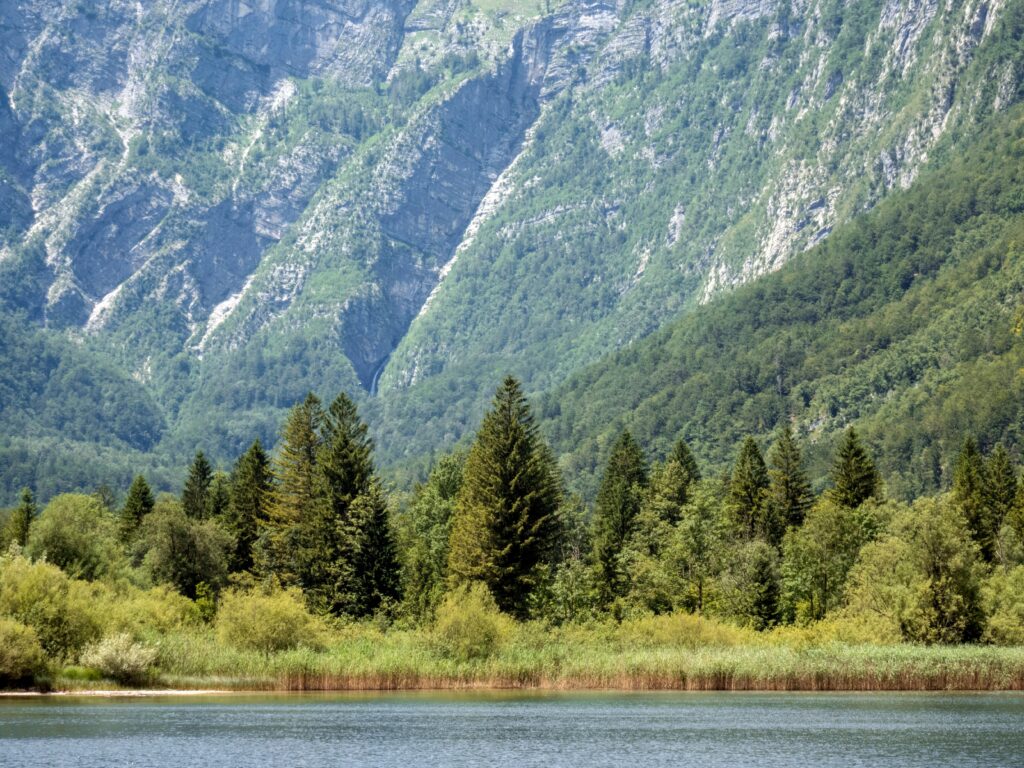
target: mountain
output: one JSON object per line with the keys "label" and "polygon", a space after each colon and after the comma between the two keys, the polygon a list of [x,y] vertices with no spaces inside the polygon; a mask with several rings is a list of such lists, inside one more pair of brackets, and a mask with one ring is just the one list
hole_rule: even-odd
{"label": "mountain", "polygon": [[71,483],[115,482],[139,467],[171,482],[174,464],[200,446],[227,461],[256,435],[272,444],[284,412],[307,391],[351,391],[370,418],[385,463],[411,468],[472,430],[500,374],[515,372],[532,392],[574,392],[573,375],[685,316],[712,311],[719,297],[804,253],[813,261],[833,232],[971,145],[989,119],[1021,100],[1024,1],[834,0],[572,0],[538,3],[497,0],[290,0],[76,3],[0,0],[0,367],[3,485],[7,493],[61,467]]}

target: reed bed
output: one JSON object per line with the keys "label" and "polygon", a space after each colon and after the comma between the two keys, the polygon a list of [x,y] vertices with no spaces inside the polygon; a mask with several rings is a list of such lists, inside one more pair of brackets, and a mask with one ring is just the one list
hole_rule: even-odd
{"label": "reed bed", "polygon": [[1024,647],[823,644],[818,646],[794,646],[758,640],[742,633],[715,639],[635,640],[626,632],[600,628],[544,631],[526,626],[517,629],[485,658],[454,659],[425,631],[381,631],[367,627],[344,631],[320,648],[303,648],[271,654],[225,647],[209,633],[169,635],[161,638],[159,670],[153,684],[161,687],[274,691],[405,690],[450,689],[650,690],[817,691],[933,691],[1024,690]]}

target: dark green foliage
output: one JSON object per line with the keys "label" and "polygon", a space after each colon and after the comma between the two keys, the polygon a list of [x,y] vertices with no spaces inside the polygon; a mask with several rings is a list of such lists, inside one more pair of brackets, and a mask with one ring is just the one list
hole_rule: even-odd
{"label": "dark green foliage", "polygon": [[31,525],[37,513],[37,509],[33,495],[30,489],[26,488],[21,491],[20,503],[12,510],[0,533],[0,545],[5,550],[9,545],[14,544],[23,548],[27,542]]}
{"label": "dark green foliage", "polygon": [[983,491],[984,502],[991,521],[991,531],[996,535],[1013,510],[1018,491],[1017,473],[1009,454],[1002,443],[998,443],[985,464],[985,481]]}
{"label": "dark green foliage", "polygon": [[152,512],[154,507],[154,498],[150,486],[142,474],[136,476],[129,489],[119,520],[119,533],[121,541],[126,544],[131,541],[145,516]]}
{"label": "dark green foliage", "polygon": [[599,573],[599,586],[602,601],[608,603],[616,597],[622,597],[628,587],[628,580],[620,562],[620,556],[627,540],[633,532],[636,519],[641,509],[648,480],[646,460],[640,447],[628,431],[623,431],[613,447],[605,469],[595,507],[594,532],[594,561]]}
{"label": "dark green foliage", "polygon": [[213,470],[203,451],[198,451],[190,467],[188,474],[181,496],[183,510],[187,516],[195,520],[203,520],[209,516],[210,508],[210,493],[213,476]]}
{"label": "dark green foliage", "polygon": [[231,482],[229,477],[226,473],[218,471],[214,473],[210,486],[208,509],[208,516],[214,519],[223,520],[231,506]]}
{"label": "dark green foliage", "polygon": [[500,609],[520,617],[526,615],[530,596],[541,574],[541,566],[550,561],[556,551],[559,528],[557,513],[561,497],[561,480],[550,451],[540,438],[527,402],[518,381],[509,376],[499,388],[466,459],[453,527],[449,557],[449,579],[456,584],[481,580],[487,585]]}
{"label": "dark green foliage", "polygon": [[181,505],[171,499],[158,499],[154,511],[143,520],[132,549],[134,559],[156,583],[170,583],[185,596],[194,599],[198,596],[200,585],[205,584],[216,590],[225,584],[228,572],[227,559],[233,544],[230,537],[214,520],[194,518],[186,515]]}
{"label": "dark green foliage", "polygon": [[744,441],[736,458],[729,485],[729,496],[736,524],[746,537],[765,534],[767,492],[770,482],[767,468],[759,448],[752,438],[748,437]]}
{"label": "dark green foliage", "polygon": [[973,539],[979,545],[982,555],[987,562],[993,558],[996,531],[990,509],[986,503],[986,476],[984,459],[973,437],[967,437],[964,442],[955,462],[953,475],[952,494],[954,501],[964,518]]}
{"label": "dark green foliage", "polygon": [[[810,482],[803,466],[802,455],[791,427],[787,421],[782,427],[768,457],[770,482],[768,493],[768,503],[773,511],[773,517],[784,527],[798,527],[803,523],[804,517],[813,502],[813,498]],[[773,542],[778,543],[777,537]]]}
{"label": "dark green foliage", "polygon": [[225,527],[235,539],[235,548],[231,555],[229,564],[232,571],[250,571],[253,567],[253,550],[261,530],[267,525],[272,489],[269,459],[258,439],[237,461],[231,477],[231,502],[224,519]]}
{"label": "dark green foliage", "polygon": [[358,534],[353,560],[353,569],[356,581],[357,609],[353,614],[359,616],[372,615],[389,603],[394,603],[399,598],[399,568],[396,545],[392,531],[387,498],[378,480],[374,479],[366,490],[354,499],[349,512],[356,525]]}
{"label": "dark green foliage", "polygon": [[858,507],[869,499],[877,497],[880,490],[880,477],[873,461],[861,442],[855,430],[852,426],[846,430],[836,451],[830,476],[832,487],[829,491],[829,496],[835,503],[852,509]]}

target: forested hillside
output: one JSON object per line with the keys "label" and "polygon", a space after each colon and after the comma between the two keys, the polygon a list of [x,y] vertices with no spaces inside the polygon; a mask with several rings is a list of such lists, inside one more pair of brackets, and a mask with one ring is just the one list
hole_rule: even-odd
{"label": "forested hillside", "polygon": [[1024,146],[1024,117],[1017,111],[995,122],[942,168],[924,172],[910,190],[895,195],[777,272],[720,298],[653,336],[582,372],[544,397],[544,424],[568,477],[592,493],[596,468],[619,430],[627,426],[654,456],[665,455],[680,434],[716,467],[725,467],[739,438],[750,433],[764,437],[785,422],[808,439],[812,474],[820,484],[837,434],[853,423],[875,451],[892,495],[911,497],[950,485],[951,461],[963,433],[975,433],[988,448],[1001,441],[1018,454],[1024,417]]}
{"label": "forested hillside", "polygon": [[[199,447],[224,467],[257,435],[270,447],[288,410],[312,391],[348,391],[366,414],[388,477],[404,486],[425,475],[432,457],[469,438],[495,381],[514,372],[530,393],[570,398],[572,375],[782,265],[832,234],[977,142],[980,126],[1021,100],[1024,7],[1019,0],[706,0],[567,0],[557,3],[456,0],[236,3],[209,0],[85,3],[0,1],[0,373],[0,489],[8,502],[27,484],[45,497],[67,488],[126,487],[135,469],[145,469],[160,487],[172,487],[184,463]],[[607,449],[586,419],[556,430],[567,468],[592,467]],[[665,448],[658,429],[640,430],[655,454]],[[724,450],[708,442],[709,458],[718,463]],[[765,405],[766,426],[780,413]]]}

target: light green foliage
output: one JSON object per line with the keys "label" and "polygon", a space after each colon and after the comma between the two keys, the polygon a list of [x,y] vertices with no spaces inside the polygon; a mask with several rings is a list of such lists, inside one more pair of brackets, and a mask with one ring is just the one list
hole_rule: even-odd
{"label": "light green foliage", "polygon": [[850,572],[847,590],[850,610],[855,614],[865,614],[885,619],[905,640],[948,643],[976,640],[982,635],[983,617],[979,593],[981,570],[978,547],[971,539],[966,525],[955,504],[947,497],[919,500],[911,507],[898,511],[884,535],[864,547],[857,563]]}
{"label": "light green foliage", "polygon": [[64,494],[53,498],[32,526],[25,551],[34,558],[45,558],[76,578],[93,579],[118,573],[125,565],[118,544],[116,519],[94,497],[80,494]]}
{"label": "light green foliage", "polygon": [[513,628],[511,620],[500,612],[493,597],[485,584],[477,582],[460,586],[448,595],[437,610],[434,626],[434,638],[445,653],[458,660],[466,661],[487,658],[497,650]]}
{"label": "light green foliage", "polygon": [[690,502],[684,507],[680,521],[675,529],[667,556],[670,568],[679,581],[678,605],[702,616],[715,602],[716,580],[724,567],[727,535],[731,521],[727,520],[726,506],[721,500],[723,495],[721,486],[713,481],[704,481],[694,488]]}
{"label": "light green foliage", "polygon": [[135,640],[127,632],[104,637],[101,641],[86,647],[82,652],[79,660],[81,665],[98,670],[103,676],[124,684],[139,684],[145,682],[151,673],[157,657],[157,650]]}
{"label": "light green foliage", "polygon": [[784,561],[782,567],[786,612],[799,623],[818,621],[842,605],[847,575],[857,559],[862,547],[876,536],[879,530],[892,513],[889,509],[881,510],[872,502],[852,509],[825,498],[811,509],[802,526],[788,530],[783,542]]}
{"label": "light green foliage", "polygon": [[316,648],[320,645],[322,629],[320,622],[308,612],[298,589],[272,591],[267,593],[229,591],[222,595],[216,622],[217,637],[223,642],[235,647],[270,653],[302,647]]}
{"label": "light green foliage", "polygon": [[1011,568],[998,568],[982,582],[981,595],[984,610],[988,618],[983,637],[987,641],[1004,645],[1024,645],[1024,564]]}
{"label": "light green foliage", "polygon": [[101,633],[101,622],[87,585],[73,581],[54,564],[39,562],[33,563],[24,557],[5,555],[0,558],[0,616],[8,616],[32,628],[49,657],[57,661],[74,657],[81,648]]}
{"label": "light green foliage", "polygon": [[430,617],[443,595],[446,583],[451,523],[462,482],[464,455],[456,453],[442,457],[434,467],[426,483],[416,487],[406,509],[399,514],[396,525],[399,549],[403,553],[402,572],[402,588],[405,604],[411,614],[421,620]]}
{"label": "light green foliage", "polygon": [[45,668],[46,660],[36,633],[32,628],[12,619],[0,616],[0,685],[30,682],[34,675]]}

